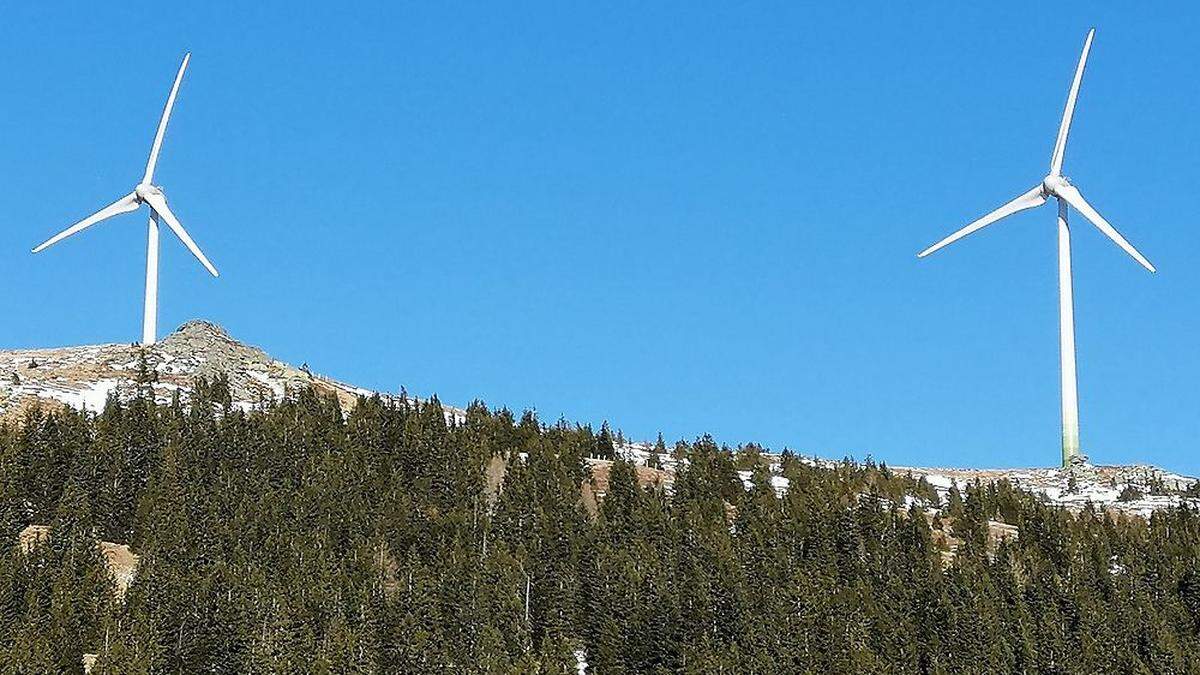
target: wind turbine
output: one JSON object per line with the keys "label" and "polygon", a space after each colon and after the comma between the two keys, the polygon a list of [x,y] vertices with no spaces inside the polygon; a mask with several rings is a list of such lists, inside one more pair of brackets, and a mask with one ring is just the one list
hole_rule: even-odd
{"label": "wind turbine", "polygon": [[1062,466],[1068,466],[1073,458],[1081,456],[1080,450],[1070,240],[1070,232],[1067,221],[1067,205],[1071,206],[1150,272],[1156,272],[1154,266],[1087,202],[1080,192],[1062,173],[1063,158],[1081,81],[1095,32],[1094,28],[1088,32],[1071,87],[1053,151],[1049,172],[1041,182],[1028,191],[919,253],[917,257],[922,258],[1001,219],[1021,211],[1043,205],[1051,196],[1057,200],[1059,288],[1062,428]]}
{"label": "wind turbine", "polygon": [[182,79],[190,59],[190,53],[186,53],[173,84],[158,126],[143,177],[130,193],[52,237],[32,250],[35,254],[99,222],[118,215],[135,211],[143,204],[149,206],[147,263],[142,344],[149,345],[156,341],[159,232],[159,220],[166,224],[200,262],[215,278],[219,273],[192,239],[169,208],[163,190],[152,182],[163,139]]}

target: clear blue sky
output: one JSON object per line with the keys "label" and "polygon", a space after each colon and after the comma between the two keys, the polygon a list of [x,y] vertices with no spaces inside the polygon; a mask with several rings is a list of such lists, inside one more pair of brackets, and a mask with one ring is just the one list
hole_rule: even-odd
{"label": "clear blue sky", "polygon": [[182,220],[223,273],[212,280],[170,234],[163,237],[160,334],[195,316],[212,319],[273,355],[364,386],[537,410],[545,420],[610,421],[634,438],[714,436],[831,456],[872,454],[893,464],[1053,465],[1060,454],[1054,209],[1027,212],[919,263],[915,252],[1034,184],[1045,173],[1070,77],[1088,26],[1098,31],[1066,157],[1066,174],[1161,270],[1151,276],[1077,217],[1075,259],[1083,446],[1096,462],[1149,462],[1197,474],[1200,431],[1200,268],[1196,5],[1183,3],[1149,12],[1068,4],[1053,14],[1042,3],[1011,10],[940,3],[897,14],[893,4],[754,5],[719,9],[684,3],[569,4],[539,3],[300,9],[287,2],[228,9],[185,8],[10,5],[0,26],[0,203],[0,262],[9,285],[0,297],[0,346],[13,347],[134,341],[140,333],[145,237],[144,214],[122,216],[35,257],[29,247],[132,188],[139,176],[167,90],[184,50],[194,51],[156,176]]}

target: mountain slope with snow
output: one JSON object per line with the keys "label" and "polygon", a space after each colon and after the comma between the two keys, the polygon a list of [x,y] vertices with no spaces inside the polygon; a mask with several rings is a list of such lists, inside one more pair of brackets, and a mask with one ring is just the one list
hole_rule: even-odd
{"label": "mountain slope with snow", "polygon": [[[234,405],[247,409],[284,398],[288,393],[310,387],[335,397],[347,413],[360,397],[377,393],[315,374],[306,367],[297,367],[275,359],[260,349],[237,341],[218,325],[204,321],[190,321],[155,345],[122,344],[0,351],[0,419],[17,419],[32,405],[62,405],[99,412],[111,394],[129,398],[136,392],[142,358],[151,377],[156,400],[166,404],[177,394],[186,403],[192,385],[198,377],[227,376]],[[916,468],[893,467],[893,471],[926,478],[944,501],[953,485],[961,491],[977,480],[984,484],[1004,480],[1042,497],[1046,502],[1078,511],[1089,504],[1110,510],[1145,516],[1158,509],[1187,504],[1200,507],[1199,480],[1149,466],[1093,466],[1082,462],[1069,468],[993,469]],[[670,453],[656,455],[651,444],[627,443],[617,446],[617,454],[642,467],[653,467],[656,479],[669,489],[678,465]],[[779,455],[770,455],[774,469],[773,486],[781,493],[787,490],[787,480],[778,474]],[[462,419],[463,410],[446,407],[447,417]],[[816,463],[835,464],[822,459],[804,459]]]}
{"label": "mountain slope with snow", "polygon": [[272,358],[261,349],[238,342],[219,326],[206,321],[190,321],[158,343],[147,347],[134,344],[113,344],[90,346],[0,351],[0,416],[11,418],[35,403],[55,402],[79,409],[101,411],[108,396],[115,391],[118,396],[130,396],[136,391],[141,358],[153,376],[152,387],[159,402],[170,402],[177,391],[185,402],[191,387],[198,377],[227,376],[234,404],[245,409],[283,398],[288,391],[296,391],[311,386],[322,392],[336,396],[345,411],[351,409],[360,395],[371,396],[374,392],[311,373],[306,367],[299,368]]}

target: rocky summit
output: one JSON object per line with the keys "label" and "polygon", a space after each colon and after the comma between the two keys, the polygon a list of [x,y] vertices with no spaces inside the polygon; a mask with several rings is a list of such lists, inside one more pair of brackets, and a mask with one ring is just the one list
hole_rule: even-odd
{"label": "rocky summit", "polygon": [[211,322],[196,320],[187,323],[155,345],[121,344],[0,351],[0,417],[13,418],[33,404],[61,404],[80,409],[100,411],[111,393],[131,397],[137,386],[143,357],[156,399],[167,403],[178,393],[185,402],[196,378],[227,375],[234,404],[247,409],[284,397],[288,391],[297,391],[310,386],[337,397],[344,410],[350,410],[359,396],[376,393],[312,373],[305,367],[297,367],[272,358],[262,350],[235,340],[221,327]]}

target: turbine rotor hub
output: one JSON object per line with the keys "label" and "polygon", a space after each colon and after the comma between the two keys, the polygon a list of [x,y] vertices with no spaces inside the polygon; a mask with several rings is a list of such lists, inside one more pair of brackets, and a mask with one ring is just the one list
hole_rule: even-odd
{"label": "turbine rotor hub", "polygon": [[135,194],[139,201],[144,202],[148,195],[162,195],[162,191],[160,187],[145,183],[135,186]]}
{"label": "turbine rotor hub", "polygon": [[1064,176],[1056,174],[1050,174],[1042,181],[1042,187],[1043,193],[1047,196],[1057,196],[1061,188],[1070,184]]}

